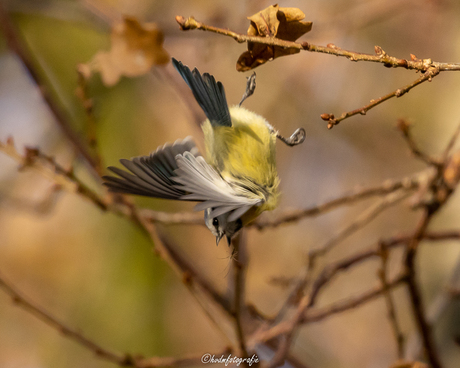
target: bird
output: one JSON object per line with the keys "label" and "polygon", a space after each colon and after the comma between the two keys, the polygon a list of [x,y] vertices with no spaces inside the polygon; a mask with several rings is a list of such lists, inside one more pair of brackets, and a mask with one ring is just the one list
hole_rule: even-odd
{"label": "bird", "polygon": [[248,78],[246,91],[239,105],[228,107],[224,86],[208,73],[201,74],[196,67],[193,71],[177,59],[172,58],[173,65],[191,90],[196,101],[206,115],[206,119],[202,124],[206,155],[206,160],[200,153],[191,137],[162,145],[149,155],[119,160],[126,170],[111,166],[107,168],[117,176],[103,176],[104,184],[112,192],[175,200],[200,202],[193,208],[197,211],[204,210],[204,222],[216,239],[216,245],[225,236],[230,247],[232,239],[242,228],[250,223],[264,211],[273,210],[277,205],[279,197],[279,180],[276,164],[276,138],[280,139],[292,147],[305,141],[305,129],[299,128],[287,139],[283,137],[261,116],[241,106],[242,102],[255,91],[255,74]]}

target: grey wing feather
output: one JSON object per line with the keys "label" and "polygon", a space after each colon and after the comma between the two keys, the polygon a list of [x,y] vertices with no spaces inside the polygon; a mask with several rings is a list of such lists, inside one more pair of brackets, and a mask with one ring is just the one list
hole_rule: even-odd
{"label": "grey wing feather", "polygon": [[229,212],[229,221],[233,221],[239,218],[251,208],[262,203],[262,199],[255,197],[253,193],[243,188],[238,188],[238,191],[229,183],[224,180],[199,154],[195,145],[189,137],[182,141],[177,141],[172,145],[164,145],[148,156],[136,157],[130,160],[125,159],[119,160],[129,172],[115,167],[108,168],[120,177],[104,176],[104,184],[113,192],[132,194],[160,198],[202,202],[195,206],[195,210],[200,211],[211,207],[210,217],[215,217]]}
{"label": "grey wing feather", "polygon": [[221,82],[217,82],[213,76],[207,73],[201,74],[196,68],[192,71],[186,66],[172,57],[173,65],[183,78],[191,89],[196,100],[205,113],[207,117],[213,126],[226,126],[231,127],[232,125],[224,88]]}
{"label": "grey wing feather", "polygon": [[179,199],[186,194],[185,190],[181,189],[173,179],[176,174],[175,172],[178,168],[175,157],[179,154],[188,153],[193,157],[199,156],[199,152],[191,138],[187,136],[186,140],[176,141],[173,145],[167,144],[159,148],[154,152],[148,156],[136,157],[130,160],[124,159],[120,160],[121,164],[130,172],[114,167],[108,168],[120,177],[104,176],[104,184],[113,192],[132,194],[168,199]]}
{"label": "grey wing feather", "polygon": [[202,202],[195,206],[195,210],[200,211],[208,208],[212,209],[209,217],[215,217],[225,213],[230,213],[229,220],[232,221],[240,217],[252,207],[262,203],[262,199],[255,197],[253,193],[244,189],[239,188],[238,192],[215,171],[201,156],[196,157],[188,152],[182,154],[175,157],[179,168],[174,172],[178,175],[171,178],[180,185],[176,186],[189,193],[182,196],[181,199],[188,200],[192,200]]}

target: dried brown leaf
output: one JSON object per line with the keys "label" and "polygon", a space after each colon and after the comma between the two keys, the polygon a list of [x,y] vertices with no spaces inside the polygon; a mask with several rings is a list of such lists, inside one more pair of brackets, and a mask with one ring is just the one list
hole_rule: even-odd
{"label": "dried brown leaf", "polygon": [[78,69],[83,77],[88,78],[95,72],[100,72],[103,83],[108,86],[113,86],[118,82],[121,76],[133,77],[142,75],[148,72],[154,66],[169,63],[170,57],[163,47],[163,43],[164,37],[162,32],[155,23],[140,23],[135,17],[125,17],[123,21],[113,25],[111,36],[111,49],[108,51],[101,51],[97,53],[89,63],[79,65]]}
{"label": "dried brown leaf", "polygon": [[[252,36],[269,37],[276,38],[287,41],[295,41],[304,34],[310,31],[312,27],[312,22],[304,21],[305,15],[300,9],[294,8],[284,8],[277,5],[273,5],[247,18],[251,21],[247,33],[248,35]],[[254,68],[278,57],[298,53],[299,49],[288,49],[277,46],[272,46],[248,42],[248,51],[244,52],[239,58],[237,62],[237,71],[246,71]]]}
{"label": "dried brown leaf", "polygon": [[[279,9],[278,5],[274,5],[267,8],[247,18],[251,21],[250,30],[251,30],[251,35],[257,35],[262,36],[275,37],[277,33],[279,22],[277,15]],[[248,32],[249,35],[249,29]]]}

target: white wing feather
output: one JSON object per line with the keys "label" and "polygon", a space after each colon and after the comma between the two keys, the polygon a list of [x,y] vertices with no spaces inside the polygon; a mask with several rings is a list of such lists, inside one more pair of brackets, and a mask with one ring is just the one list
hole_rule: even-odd
{"label": "white wing feather", "polygon": [[187,151],[182,154],[179,154],[175,157],[178,168],[174,171],[177,176],[170,178],[179,184],[177,187],[189,193],[180,197],[180,199],[187,200],[194,200],[202,202],[195,206],[195,211],[200,211],[208,208],[212,208],[210,216],[215,217],[228,212],[232,212],[229,217],[229,221],[233,221],[239,218],[252,207],[261,204],[263,200],[250,191],[240,187],[237,192],[234,187],[226,181],[206,162],[202,156],[196,157]]}

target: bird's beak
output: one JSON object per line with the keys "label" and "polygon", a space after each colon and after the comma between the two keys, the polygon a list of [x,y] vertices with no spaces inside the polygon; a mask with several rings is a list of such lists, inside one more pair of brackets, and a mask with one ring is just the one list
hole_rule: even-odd
{"label": "bird's beak", "polygon": [[216,245],[217,247],[219,243],[224,234],[222,233],[216,236]]}
{"label": "bird's beak", "polygon": [[232,245],[231,244],[231,237],[227,235],[226,238],[227,238],[228,246]]}

